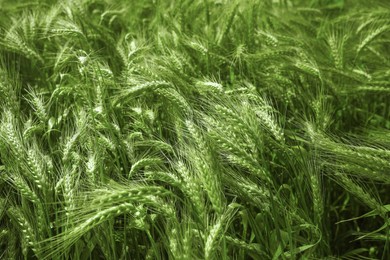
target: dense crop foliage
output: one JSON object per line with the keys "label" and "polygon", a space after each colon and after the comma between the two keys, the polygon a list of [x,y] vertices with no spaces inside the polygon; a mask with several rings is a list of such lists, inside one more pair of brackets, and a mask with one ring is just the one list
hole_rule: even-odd
{"label": "dense crop foliage", "polygon": [[0,259],[339,259],[390,259],[390,219],[390,1],[342,0],[230,0],[153,0],[135,1],[97,0],[31,1],[1,0],[0,9]]}

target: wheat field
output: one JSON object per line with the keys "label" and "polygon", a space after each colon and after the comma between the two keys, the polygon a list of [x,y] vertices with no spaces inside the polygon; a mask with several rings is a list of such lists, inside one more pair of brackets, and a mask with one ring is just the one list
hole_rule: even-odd
{"label": "wheat field", "polygon": [[256,259],[390,259],[390,2],[386,0],[149,0],[0,0],[0,259],[184,259]]}

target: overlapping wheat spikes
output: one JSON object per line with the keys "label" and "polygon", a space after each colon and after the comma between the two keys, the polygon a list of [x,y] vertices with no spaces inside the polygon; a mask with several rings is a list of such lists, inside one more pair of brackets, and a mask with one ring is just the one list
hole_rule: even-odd
{"label": "overlapping wheat spikes", "polygon": [[118,0],[13,0],[2,0],[0,4],[0,259],[336,259],[390,259],[390,247],[390,84],[390,2],[354,0],[176,0]]}

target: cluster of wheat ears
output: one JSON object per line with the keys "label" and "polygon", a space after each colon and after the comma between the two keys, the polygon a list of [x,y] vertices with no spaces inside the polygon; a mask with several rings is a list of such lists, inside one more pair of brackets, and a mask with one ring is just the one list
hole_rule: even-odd
{"label": "cluster of wheat ears", "polygon": [[1,0],[0,5],[0,259],[340,259],[388,259],[390,246],[390,50],[390,3],[386,0],[295,0],[176,0],[99,0],[29,1]]}

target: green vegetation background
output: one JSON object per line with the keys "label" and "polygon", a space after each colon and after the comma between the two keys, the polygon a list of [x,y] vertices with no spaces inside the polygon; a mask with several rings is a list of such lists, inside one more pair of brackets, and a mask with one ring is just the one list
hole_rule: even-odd
{"label": "green vegetation background", "polygon": [[0,259],[389,259],[390,108],[390,1],[330,0],[293,1],[287,0],[238,0],[116,1],[112,0],[20,1],[1,0],[0,5]]}

